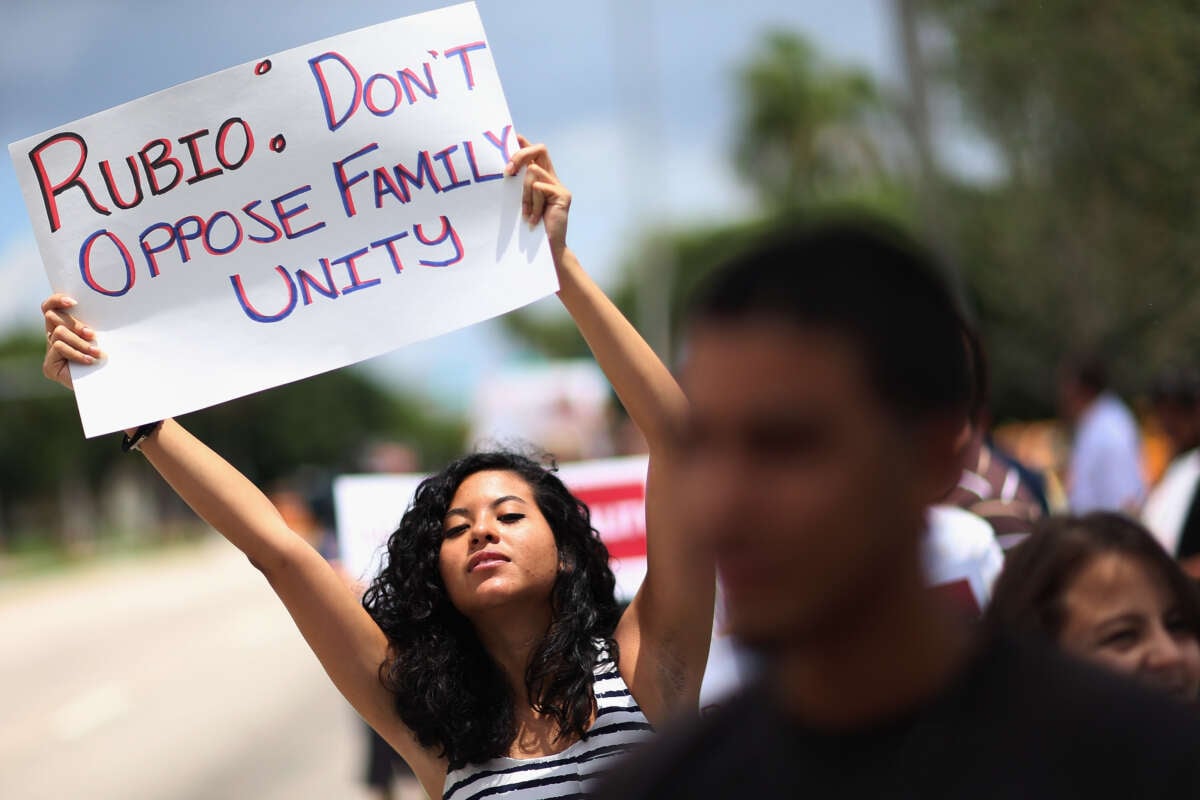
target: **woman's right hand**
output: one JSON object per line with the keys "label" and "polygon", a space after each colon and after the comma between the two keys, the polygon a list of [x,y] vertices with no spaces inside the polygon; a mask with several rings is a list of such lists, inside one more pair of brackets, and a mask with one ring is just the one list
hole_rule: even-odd
{"label": "woman's right hand", "polygon": [[47,351],[43,364],[43,372],[46,377],[61,384],[69,389],[74,389],[68,364],[73,363],[87,365],[92,364],[103,355],[95,343],[96,333],[70,314],[68,310],[78,304],[74,299],[59,292],[48,297],[42,304],[47,342]]}

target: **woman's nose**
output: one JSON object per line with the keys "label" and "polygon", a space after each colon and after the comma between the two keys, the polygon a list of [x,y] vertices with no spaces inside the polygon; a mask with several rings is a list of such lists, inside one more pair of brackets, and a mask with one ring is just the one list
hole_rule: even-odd
{"label": "woman's nose", "polygon": [[498,542],[498,537],[493,527],[486,523],[481,523],[474,526],[471,531],[471,544],[490,543]]}
{"label": "woman's nose", "polygon": [[1182,664],[1184,656],[1182,648],[1172,632],[1161,626],[1156,626],[1153,631],[1148,646],[1144,660],[1145,667],[1152,671],[1158,671],[1177,668]]}

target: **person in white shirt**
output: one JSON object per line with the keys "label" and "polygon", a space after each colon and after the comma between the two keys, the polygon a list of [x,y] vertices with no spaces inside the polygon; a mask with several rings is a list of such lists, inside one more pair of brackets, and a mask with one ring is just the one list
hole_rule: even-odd
{"label": "person in white shirt", "polygon": [[1109,389],[1106,370],[1100,361],[1090,358],[1068,362],[1060,372],[1059,393],[1063,414],[1074,427],[1074,442],[1069,465],[1068,496],[1071,512],[1080,514],[1098,510],[1133,512],[1141,505],[1144,494],[1140,453],[1140,438],[1136,422],[1128,407]]}
{"label": "person in white shirt", "polygon": [[1159,376],[1151,390],[1152,410],[1171,447],[1171,460],[1162,476],[1149,493],[1141,512],[1141,520],[1168,553],[1179,558],[1194,556],[1200,551],[1200,515],[1195,512],[1197,487],[1200,483],[1200,376],[1189,370],[1174,370]]}

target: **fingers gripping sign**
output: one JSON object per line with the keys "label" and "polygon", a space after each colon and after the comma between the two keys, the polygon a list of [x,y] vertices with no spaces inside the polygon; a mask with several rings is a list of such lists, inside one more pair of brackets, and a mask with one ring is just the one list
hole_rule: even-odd
{"label": "fingers gripping sign", "polygon": [[527,169],[527,177],[532,176],[530,187],[532,198],[531,223],[535,224],[540,221],[544,221],[551,244],[559,247],[564,246],[571,195],[552,172],[533,162]]}
{"label": "fingers gripping sign", "polygon": [[95,332],[72,315],[69,310],[78,304],[74,299],[62,294],[54,294],[41,304],[47,341],[47,351],[43,364],[43,375],[69,388],[73,388],[69,367],[71,363],[91,365],[104,355],[95,343]]}
{"label": "fingers gripping sign", "polygon": [[507,175],[515,175],[525,167],[522,196],[522,214],[532,227],[543,221],[553,253],[559,254],[565,247],[567,221],[571,200],[571,193],[558,179],[545,144],[531,144],[525,137],[518,135],[519,150],[513,153],[505,171]]}

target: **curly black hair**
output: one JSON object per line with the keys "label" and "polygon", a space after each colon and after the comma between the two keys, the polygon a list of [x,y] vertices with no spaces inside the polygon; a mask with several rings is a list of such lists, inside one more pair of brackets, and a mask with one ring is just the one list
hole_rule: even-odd
{"label": "curly black hair", "polygon": [[390,536],[383,567],[364,595],[363,604],[389,639],[389,656],[380,668],[381,683],[394,694],[396,711],[424,747],[439,749],[452,769],[506,755],[516,735],[513,692],[500,668],[484,648],[467,618],[452,604],[438,568],[446,512],[459,485],[475,472],[495,470],[514,472],[531,486],[537,505],[553,531],[561,565],[551,593],[552,621],[526,669],[525,684],[535,710],[556,718],[560,737],[584,739],[596,705],[591,686],[601,643],[614,664],[618,656],[613,634],[620,614],[607,550],[592,527],[588,507],[572,495],[553,471],[526,456],[508,450],[468,454],[421,483],[397,530]]}

